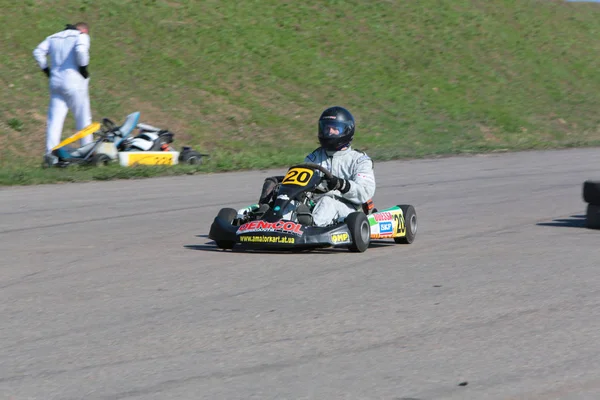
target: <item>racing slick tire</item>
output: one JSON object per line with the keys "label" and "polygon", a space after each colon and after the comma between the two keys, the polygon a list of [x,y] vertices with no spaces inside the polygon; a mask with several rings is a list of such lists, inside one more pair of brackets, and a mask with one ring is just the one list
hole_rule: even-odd
{"label": "racing slick tire", "polygon": [[90,161],[90,164],[95,167],[101,167],[106,166],[111,162],[111,158],[106,154],[102,153],[98,153],[94,155],[93,155]]}
{"label": "racing slick tire", "polygon": [[593,204],[588,204],[587,208],[586,217],[586,227],[590,229],[600,229],[600,206]]}
{"label": "racing slick tire", "polygon": [[[234,220],[237,216],[237,210],[230,208],[222,208],[217,215],[217,218],[220,218],[226,221],[230,224],[232,224]],[[216,245],[220,248],[225,250],[234,248],[235,242],[226,240],[215,240]]]}
{"label": "racing slick tire", "polygon": [[583,189],[583,197],[585,202],[591,204],[596,205],[600,205],[600,181],[588,180],[584,182]]}
{"label": "racing slick tire", "polygon": [[370,225],[367,216],[362,212],[353,212],[347,216],[345,221],[351,234],[353,243],[349,246],[349,250],[353,252],[362,252],[366,251],[370,243]]}
{"label": "racing slick tire", "polygon": [[405,222],[406,234],[404,237],[400,237],[394,238],[395,243],[402,244],[409,244],[413,243],[417,233],[417,217],[415,209],[412,205],[398,205],[402,209]]}
{"label": "racing slick tire", "polygon": [[180,155],[180,159],[179,161],[184,164],[191,165],[201,165],[202,163],[202,158],[201,154],[193,150],[184,150]]}

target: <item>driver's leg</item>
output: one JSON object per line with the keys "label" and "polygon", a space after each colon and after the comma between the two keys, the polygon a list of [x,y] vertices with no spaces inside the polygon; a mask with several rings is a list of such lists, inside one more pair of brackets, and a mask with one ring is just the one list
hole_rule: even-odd
{"label": "driver's leg", "polygon": [[357,211],[348,205],[329,196],[322,196],[317,202],[313,211],[312,215],[315,226],[326,226],[336,221],[337,219],[345,217],[352,212]]}
{"label": "driver's leg", "polygon": [[273,176],[265,179],[263,185],[258,203],[262,205],[263,204],[269,204],[273,200],[274,194],[275,189],[279,182],[283,180],[283,176]]}

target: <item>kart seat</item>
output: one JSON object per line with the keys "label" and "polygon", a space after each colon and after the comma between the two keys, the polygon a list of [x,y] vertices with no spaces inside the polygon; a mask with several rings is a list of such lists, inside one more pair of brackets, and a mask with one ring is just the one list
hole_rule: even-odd
{"label": "kart seat", "polygon": [[156,133],[161,131],[161,129],[148,124],[140,123],[136,125],[141,131],[152,132]]}
{"label": "kart seat", "polygon": [[300,204],[297,208],[297,215],[296,217],[299,223],[304,225],[309,226],[313,225],[313,218],[309,208],[304,204]]}
{"label": "kart seat", "polygon": [[364,213],[368,215],[374,212],[377,212],[377,210],[374,206],[374,203],[372,199],[370,199],[368,200],[362,204],[362,209]]}
{"label": "kart seat", "polygon": [[65,149],[65,153],[61,153],[61,157],[68,158],[83,158],[93,149],[96,144],[96,140],[92,142],[87,144],[70,152],[70,155],[68,149]]}
{"label": "kart seat", "polygon": [[115,145],[117,146],[125,139],[130,135],[133,130],[138,124],[139,119],[140,115],[140,111],[129,114],[124,123],[118,129],[118,134],[121,138],[117,141],[115,141]]}

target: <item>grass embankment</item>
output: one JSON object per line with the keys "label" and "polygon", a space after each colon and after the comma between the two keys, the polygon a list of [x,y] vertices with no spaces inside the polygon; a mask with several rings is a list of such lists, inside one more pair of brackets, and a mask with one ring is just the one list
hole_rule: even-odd
{"label": "grass embankment", "polygon": [[[19,184],[68,180],[106,179],[173,173],[192,173],[194,168],[88,171],[41,171],[39,167],[43,152],[45,116],[48,101],[47,80],[35,64],[30,52],[46,36],[62,28],[64,23],[84,20],[91,24],[91,98],[94,121],[106,116],[120,123],[128,113],[141,110],[141,121],[174,131],[176,146],[189,145],[213,157],[198,171],[216,171],[283,166],[296,162],[316,146],[316,119],[325,106],[346,105],[358,119],[355,146],[382,160],[435,155],[597,145],[600,140],[598,121],[600,9],[599,5],[546,0],[371,1],[365,0],[298,2],[276,0],[222,1],[111,0],[74,2],[25,0],[20,2],[2,1],[0,50],[3,55],[0,72],[2,91],[0,111],[0,184]],[[75,131],[69,114],[63,138]]]}

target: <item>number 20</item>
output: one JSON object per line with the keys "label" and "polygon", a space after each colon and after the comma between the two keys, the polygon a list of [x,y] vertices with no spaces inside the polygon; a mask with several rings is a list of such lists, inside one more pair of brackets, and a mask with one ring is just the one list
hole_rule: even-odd
{"label": "number 20", "polygon": [[311,174],[307,171],[290,170],[282,182],[284,184],[293,184],[304,185],[310,180],[311,176]]}
{"label": "number 20", "polygon": [[396,233],[399,234],[403,234],[405,230],[404,222],[404,218],[402,217],[398,214],[394,214],[394,216],[393,217],[396,223]]}

